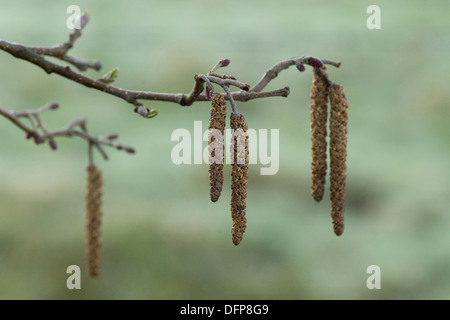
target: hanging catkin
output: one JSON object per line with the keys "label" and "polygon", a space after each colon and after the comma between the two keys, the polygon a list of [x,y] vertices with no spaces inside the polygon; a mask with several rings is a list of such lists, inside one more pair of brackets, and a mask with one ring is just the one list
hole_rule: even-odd
{"label": "hanging catkin", "polygon": [[212,202],[216,202],[219,198],[222,190],[223,182],[224,143],[223,139],[226,121],[226,102],[223,96],[219,93],[214,95],[211,101],[211,110],[209,122],[208,144],[209,156],[209,166],[210,188],[210,198]]}
{"label": "hanging catkin", "polygon": [[102,180],[101,173],[97,166],[91,164],[87,168],[87,182],[86,205],[86,252],[87,266],[89,274],[94,277],[99,276],[99,272],[101,259],[101,249],[102,245],[101,230],[101,218],[102,214],[101,210],[102,198]]}
{"label": "hanging catkin", "polygon": [[236,113],[232,113],[230,117],[230,126],[233,132],[230,150],[233,156],[232,167],[232,179],[231,210],[233,225],[231,230],[232,240],[236,247],[242,241],[243,235],[246,229],[246,225],[247,221],[245,216],[246,212],[246,200],[247,194],[249,153],[248,144],[248,134],[247,136],[248,127],[242,114]]}
{"label": "hanging catkin", "polygon": [[324,192],[327,167],[327,133],[328,97],[328,86],[324,78],[320,75],[320,71],[318,68],[314,68],[314,74],[311,91],[310,114],[310,130],[312,146],[311,182],[311,192],[314,199],[318,202],[322,200]]}
{"label": "hanging catkin", "polygon": [[336,235],[341,235],[344,230],[345,191],[346,179],[347,135],[348,115],[347,113],[348,105],[342,86],[337,84],[332,84],[329,88],[329,93],[331,109],[330,120],[330,195],[332,208],[331,209],[331,214],[334,231]]}

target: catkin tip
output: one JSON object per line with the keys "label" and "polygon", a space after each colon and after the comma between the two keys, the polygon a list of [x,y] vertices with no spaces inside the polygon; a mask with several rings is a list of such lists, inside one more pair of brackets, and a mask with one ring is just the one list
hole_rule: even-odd
{"label": "catkin tip", "polygon": [[335,225],[333,229],[334,229],[334,233],[338,236],[341,236],[342,235],[344,231],[344,227],[343,223],[339,225]]}

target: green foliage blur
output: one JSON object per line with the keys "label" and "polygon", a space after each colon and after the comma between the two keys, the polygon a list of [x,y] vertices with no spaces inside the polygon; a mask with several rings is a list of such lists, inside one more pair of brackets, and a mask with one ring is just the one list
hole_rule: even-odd
{"label": "green foliage blur", "polygon": [[[104,174],[102,275],[96,279],[88,277],[85,265],[85,229],[84,204],[88,146],[79,138],[57,140],[59,148],[55,153],[46,145],[36,145],[6,119],[0,117],[0,299],[450,299],[450,111],[449,104],[450,2],[440,1],[214,1],[2,1],[0,8],[0,39],[31,45],[53,45],[65,42],[68,36],[66,8],[75,3],[92,18],[69,54],[80,58],[101,60],[103,67],[100,72],[88,71],[88,76],[99,77],[116,66],[120,70],[115,85],[124,88],[162,92],[190,92],[195,74],[208,72],[219,59],[230,58],[231,64],[222,71],[252,85],[274,64],[291,56],[308,55],[342,61],[340,69],[329,67],[330,79],[343,85],[349,104],[348,165],[346,213],[346,229],[340,238],[333,234],[328,193],[319,204],[310,195],[309,93],[312,76],[311,67],[301,74],[293,67],[280,73],[267,89],[291,86],[289,98],[266,98],[238,104],[238,108],[246,117],[250,129],[280,129],[280,167],[277,175],[260,175],[261,164],[251,165],[247,204],[248,228],[238,248],[231,243],[230,186],[229,168],[225,169],[224,190],[217,204],[210,201],[207,165],[173,165],[171,133],[179,127],[193,131],[194,121],[203,121],[203,130],[207,128],[210,104],[201,102],[185,108],[171,103],[144,101],[145,106],[159,110],[158,117],[147,120],[136,115],[129,103],[45,72],[0,50],[0,107],[24,111],[56,100],[61,108],[41,115],[50,130],[63,128],[73,119],[85,116],[92,135],[119,134],[119,141],[137,148],[134,156],[107,147],[108,162],[95,153],[96,162]],[[372,3],[381,7],[381,30],[368,30],[366,8]],[[81,290],[67,290],[67,266],[81,266]],[[370,264],[381,268],[381,289],[368,290],[366,283]]]}

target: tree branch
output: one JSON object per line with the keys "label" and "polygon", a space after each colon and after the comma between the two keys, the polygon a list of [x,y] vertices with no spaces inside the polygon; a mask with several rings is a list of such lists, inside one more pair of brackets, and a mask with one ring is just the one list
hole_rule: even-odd
{"label": "tree branch", "polygon": [[[87,129],[86,123],[86,119],[82,118],[71,121],[66,127],[66,128],[49,132],[40,117],[41,113],[47,110],[55,110],[60,106],[56,103],[51,103],[34,110],[34,109],[17,112],[5,109],[0,107],[0,114],[9,120],[27,134],[26,135],[27,139],[33,138],[33,141],[37,144],[41,144],[48,141],[49,145],[53,151],[57,149],[55,138],[62,137],[70,137],[77,136],[82,138],[97,148],[105,160],[109,158],[101,146],[109,146],[119,150],[123,150],[129,153],[135,153],[134,148],[113,141],[119,136],[116,134],[111,134],[104,137],[99,137],[90,135]],[[28,125],[21,120],[27,119],[31,123]]]}
{"label": "tree branch", "polygon": [[[163,93],[147,91],[128,90],[113,86],[99,79],[95,79],[80,73],[75,72],[68,66],[64,66],[58,65],[47,60],[27,47],[19,44],[0,40],[0,49],[9,53],[17,58],[28,61],[40,67],[48,74],[55,73],[66,78],[90,88],[105,92],[120,98],[136,107],[143,105],[137,100],[150,100],[170,102],[176,103],[182,106],[190,106],[196,101],[203,101],[210,100],[200,94],[203,90],[203,80],[197,76],[193,77],[195,81],[193,90],[189,94],[177,93]],[[233,92],[232,95],[235,100],[244,101],[261,98],[277,96],[287,97],[289,93],[288,87],[276,90],[262,93],[256,92],[252,94],[247,94],[240,92]],[[225,79],[223,83],[234,85],[239,83],[232,79]]]}
{"label": "tree branch", "polygon": [[73,71],[69,66],[62,66],[45,59],[44,56],[50,56],[58,58],[75,66],[82,71],[88,68],[98,70],[102,67],[99,62],[80,59],[68,56],[67,52],[74,46],[74,42],[81,36],[81,31],[90,19],[85,13],[80,19],[80,29],[75,29],[69,36],[69,40],[63,44],[49,47],[26,46],[0,39],[0,49],[19,59],[25,60],[36,65],[49,74],[54,73],[85,86],[116,96],[133,105],[135,112],[146,118],[151,118],[157,115],[157,111],[143,106],[140,100],[162,101],[176,103],[182,106],[189,106],[198,101],[209,101],[209,94],[203,94],[205,80],[217,84],[222,87],[230,85],[241,89],[238,91],[223,93],[224,98],[228,100],[241,101],[271,97],[286,97],[290,94],[289,86],[271,91],[263,91],[269,82],[278,76],[279,72],[295,64],[307,64],[317,68],[327,64],[339,67],[340,63],[326,59],[318,59],[308,56],[293,57],[279,62],[266,72],[263,76],[253,87],[239,81],[235,77],[216,74],[216,70],[229,65],[230,59],[220,60],[206,75],[198,74],[194,76],[194,86],[190,93],[165,93],[124,89],[111,85],[117,73],[117,67],[112,70],[99,79],[95,79],[78,72]]}
{"label": "tree branch", "polygon": [[307,64],[313,67],[322,67],[325,63],[337,67],[342,63],[326,59],[318,59],[313,57],[307,56],[302,56],[300,57],[294,57],[284,60],[280,62],[275,65],[265,73],[261,79],[249,90],[252,92],[260,92],[266,87],[269,82],[278,76],[281,71],[299,63],[302,64]]}

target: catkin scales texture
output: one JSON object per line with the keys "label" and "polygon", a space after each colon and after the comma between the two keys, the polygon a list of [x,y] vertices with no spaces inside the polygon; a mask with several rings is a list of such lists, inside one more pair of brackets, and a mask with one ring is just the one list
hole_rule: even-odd
{"label": "catkin scales texture", "polygon": [[230,126],[233,132],[232,141],[230,148],[233,156],[232,171],[232,178],[231,185],[232,189],[231,200],[231,211],[233,224],[231,230],[232,240],[235,245],[239,245],[243,238],[247,223],[246,214],[246,203],[248,179],[248,166],[249,160],[248,137],[247,133],[248,127],[242,114],[237,114],[233,113],[230,117]]}
{"label": "catkin scales texture", "polygon": [[100,270],[102,241],[101,234],[101,222],[102,214],[101,210],[102,200],[102,178],[100,170],[94,165],[89,165],[87,168],[87,179],[86,202],[86,254],[87,266],[89,274],[94,277],[99,276]]}
{"label": "catkin scales texture", "polygon": [[311,144],[312,148],[311,152],[312,156],[311,171],[311,192],[314,199],[318,202],[322,200],[324,192],[327,168],[327,129],[328,107],[328,92],[327,84],[323,78],[319,73],[319,70],[315,68],[311,91],[310,114],[310,124]]}
{"label": "catkin scales texture", "polygon": [[330,184],[331,214],[335,235],[341,235],[344,230],[345,193],[346,177],[347,140],[348,114],[348,105],[347,100],[343,92],[344,87],[334,84],[329,87],[329,93],[331,109],[330,118]]}
{"label": "catkin scales texture", "polygon": [[219,198],[223,187],[223,174],[224,152],[224,142],[223,140],[226,122],[226,102],[224,98],[221,94],[217,93],[211,100],[211,110],[209,122],[208,142],[209,158],[209,167],[210,189],[210,198],[212,202],[216,202]]}

